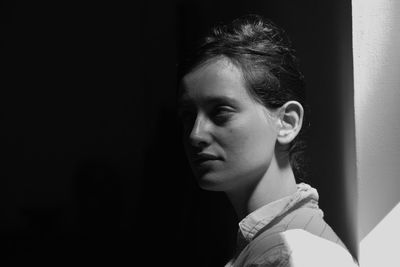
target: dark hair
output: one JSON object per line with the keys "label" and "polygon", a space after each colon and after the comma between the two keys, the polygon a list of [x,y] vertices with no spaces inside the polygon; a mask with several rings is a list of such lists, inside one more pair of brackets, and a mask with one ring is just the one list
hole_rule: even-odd
{"label": "dark hair", "polygon": [[193,53],[180,64],[178,70],[178,81],[197,66],[209,60],[222,56],[227,58],[241,70],[249,93],[258,101],[268,108],[273,109],[279,108],[288,101],[295,100],[304,106],[305,113],[302,129],[298,135],[291,143],[288,149],[290,163],[297,179],[302,179],[305,175],[305,138],[304,134],[307,127],[306,119],[307,107],[305,101],[305,85],[304,78],[299,69],[299,65],[290,41],[283,29],[280,28],[269,20],[257,15],[248,15],[235,20],[231,24],[215,26],[203,40]]}

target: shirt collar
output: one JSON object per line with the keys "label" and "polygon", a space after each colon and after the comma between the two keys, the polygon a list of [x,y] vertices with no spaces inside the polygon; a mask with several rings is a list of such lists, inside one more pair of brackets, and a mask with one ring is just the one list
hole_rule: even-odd
{"label": "shirt collar", "polygon": [[289,196],[279,199],[273,202],[267,204],[254,211],[247,216],[241,221],[239,223],[239,233],[241,233],[241,238],[243,238],[248,242],[252,240],[259,230],[267,225],[275,218],[281,215],[286,212],[295,205],[302,201],[305,201],[311,206],[318,208],[318,202],[319,196],[317,190],[309,185],[305,183],[298,183],[297,186],[297,191],[293,194]]}

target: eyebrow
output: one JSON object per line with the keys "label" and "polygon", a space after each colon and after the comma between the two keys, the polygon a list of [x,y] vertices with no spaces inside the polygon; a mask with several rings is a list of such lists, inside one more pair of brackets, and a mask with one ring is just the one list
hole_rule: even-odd
{"label": "eyebrow", "polygon": [[[202,98],[201,102],[209,103],[211,104],[227,102],[234,105],[238,105],[239,104],[237,100],[236,99],[229,96],[207,96],[203,98]],[[179,100],[178,103],[178,108],[181,108],[186,107],[191,105],[194,101],[187,97],[182,96]]]}

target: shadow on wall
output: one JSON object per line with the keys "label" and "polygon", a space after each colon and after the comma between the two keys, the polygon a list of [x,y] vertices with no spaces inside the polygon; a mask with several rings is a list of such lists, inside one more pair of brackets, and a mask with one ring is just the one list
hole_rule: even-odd
{"label": "shadow on wall", "polygon": [[77,169],[77,174],[75,178],[76,198],[78,206],[77,208],[78,212],[79,232],[82,239],[107,239],[113,235],[113,233],[118,232],[120,220],[120,216],[122,212],[121,185],[119,177],[116,172],[116,168],[112,167],[110,162],[104,160],[90,159],[79,163]]}
{"label": "shadow on wall", "polygon": [[87,159],[78,163],[74,184],[77,216],[76,221],[77,226],[75,240],[78,241],[74,249],[76,258],[82,257],[85,261],[91,258],[95,258],[97,263],[103,260],[111,260],[112,257],[116,257],[123,251],[122,246],[123,240],[121,236],[121,216],[123,212],[123,204],[121,190],[121,180],[116,168],[112,164],[110,160],[100,159]]}

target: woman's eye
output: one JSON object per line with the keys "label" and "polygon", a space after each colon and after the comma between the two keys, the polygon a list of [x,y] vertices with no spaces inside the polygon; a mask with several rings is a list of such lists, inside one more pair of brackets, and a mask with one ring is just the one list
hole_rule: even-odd
{"label": "woman's eye", "polygon": [[213,117],[219,122],[225,122],[229,120],[233,114],[233,110],[227,107],[218,107],[214,112]]}

